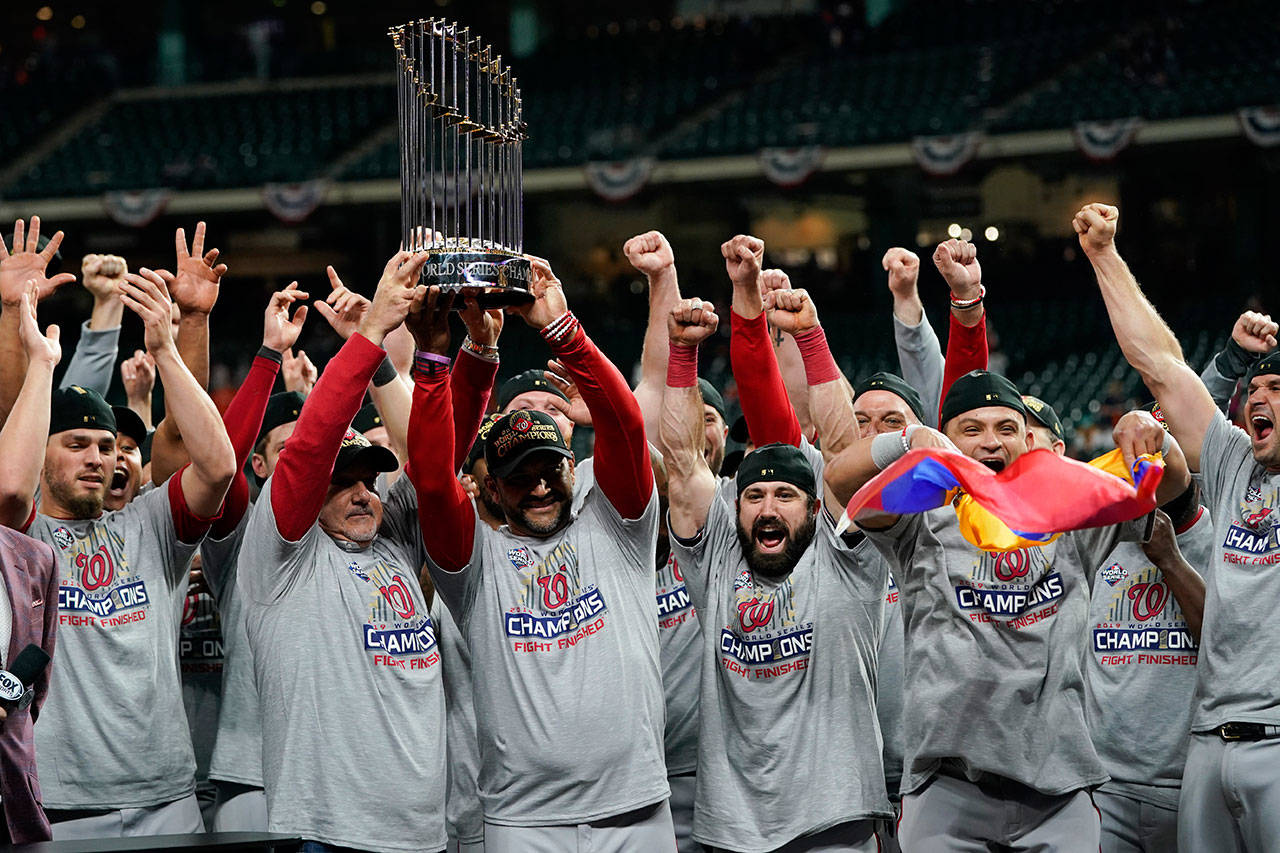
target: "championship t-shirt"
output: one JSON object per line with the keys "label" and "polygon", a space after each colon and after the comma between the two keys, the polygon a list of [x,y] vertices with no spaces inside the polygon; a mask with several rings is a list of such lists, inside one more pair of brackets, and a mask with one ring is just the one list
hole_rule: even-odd
{"label": "championship t-shirt", "polygon": [[112,809],[153,806],[184,797],[194,790],[195,764],[179,678],[178,659],[179,621],[187,588],[187,567],[197,545],[180,542],[172,521],[171,486],[151,490],[120,510],[89,520],[63,520],[37,513],[27,533],[53,547],[59,568],[59,617],[55,673],[35,731],[37,761],[45,809]]}
{"label": "championship t-shirt", "polygon": [[943,759],[957,759],[973,779],[984,773],[1007,777],[1051,796],[1100,784],[1108,779],[1091,741],[1085,719],[1082,664],[1092,578],[1118,542],[1142,540],[1151,516],[1121,525],[1069,532],[1050,544],[1008,552],[983,552],[964,540],[954,510],[947,506],[920,514],[904,515],[889,529],[866,532],[887,559],[900,589],[905,635],[903,795],[917,790],[934,775]]}
{"label": "championship t-shirt", "polygon": [[1280,562],[1280,473],[1268,472],[1254,460],[1248,435],[1231,424],[1217,411],[1205,434],[1200,456],[1201,482],[1214,525],[1213,546],[1206,579],[1206,599],[1202,627],[1193,731],[1207,731],[1229,721],[1280,725],[1280,668],[1277,664],[1280,642],[1273,627],[1280,604],[1277,566]]}
{"label": "championship t-shirt", "polygon": [[208,591],[189,586],[180,619],[179,660],[183,699],[195,756],[197,784],[202,784],[207,780],[219,719],[224,662],[221,617],[215,596]]}
{"label": "championship t-shirt", "polygon": [[[880,643],[887,578],[884,560],[861,561],[853,548],[837,537],[827,514],[819,513],[814,539],[790,574],[781,581],[755,577],[747,565],[737,533],[736,509],[730,501],[713,499],[704,528],[692,541],[671,540],[702,626],[701,716],[693,837],[704,844],[750,853],[773,850],[796,838],[854,820],[884,818],[892,814],[885,790],[881,737],[875,711],[876,651]],[[821,456],[805,443],[802,447],[821,480]]]}
{"label": "championship t-shirt", "polygon": [[472,653],[474,695],[481,760],[479,783],[486,822],[503,825],[532,826],[582,823],[618,815],[669,797],[663,754],[664,713],[653,577],[658,505],[656,490],[640,519],[623,519],[598,487],[588,491],[582,510],[567,527],[546,538],[514,536],[505,525],[495,531],[477,519],[473,551],[467,566],[454,574],[430,566],[437,590],[451,609]]}
{"label": "championship t-shirt", "polygon": [[[876,690],[876,709],[883,742],[882,758],[884,766],[886,790],[890,798],[895,801],[900,797],[904,751],[902,716],[903,710],[904,630],[899,591],[892,575],[885,568],[888,578],[882,633],[878,650]],[[883,556],[868,542],[865,547],[859,547],[858,555],[869,563],[872,559],[883,561]]]}
{"label": "championship t-shirt", "polygon": [[664,735],[665,759],[668,776],[696,771],[697,765],[698,711],[700,669],[702,661],[697,613],[687,589],[684,576],[672,551],[664,565],[655,575],[657,613],[662,680],[665,697],[666,723]]}
{"label": "championship t-shirt", "polygon": [[[1101,789],[1171,809],[1177,808],[1190,731],[1198,651],[1181,610],[1163,576],[1137,543],[1120,543],[1097,569],[1090,608],[1086,664],[1087,716],[1095,748],[1110,779]],[[1181,552],[1190,565],[1204,576],[1213,542],[1210,514],[1202,509],[1194,523],[1176,538]]]}
{"label": "championship t-shirt", "polygon": [[443,678],[445,690],[448,770],[448,788],[446,798],[446,822],[449,838],[466,844],[482,843],[484,839],[483,812],[479,797],[478,778],[480,761],[472,687],[470,652],[448,608],[437,594],[430,609],[437,631],[443,662]]}
{"label": "championship t-shirt", "polygon": [[256,679],[262,710],[263,769],[270,830],[334,845],[377,851],[443,850],[447,842],[444,818],[446,779],[445,708],[438,643],[417,576],[424,557],[417,521],[416,496],[407,478],[401,478],[386,496],[381,532],[364,548],[330,538],[316,523],[295,543],[281,538],[271,503],[272,477],[252,509],[240,555],[237,580],[244,598],[248,636],[256,661]]}

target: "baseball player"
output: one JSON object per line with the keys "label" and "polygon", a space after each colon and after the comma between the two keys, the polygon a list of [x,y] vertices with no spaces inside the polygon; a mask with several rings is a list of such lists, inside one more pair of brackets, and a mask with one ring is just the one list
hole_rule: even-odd
{"label": "baseball player", "polygon": [[566,305],[560,285],[545,262],[533,258],[535,303],[516,310],[542,335],[576,383],[590,409],[596,433],[596,482],[578,515],[569,514],[574,478],[572,455],[554,418],[541,411],[516,410],[492,426],[486,445],[487,479],[507,522],[495,532],[481,521],[454,474],[452,416],[445,352],[448,346],[447,315],[429,294],[429,309],[408,323],[417,344],[409,471],[417,487],[432,580],[466,638],[474,667],[473,685],[481,761],[479,781],[488,853],[534,849],[675,850],[663,757],[663,703],[654,602],[653,565],[658,506],[640,412],[622,377],[592,343]]}
{"label": "baseball player", "polygon": [[[1244,430],[1231,425],[1217,407],[1205,386],[1184,361],[1179,343],[1145,296],[1116,248],[1117,208],[1089,203],[1072,220],[1082,248],[1092,266],[1122,352],[1156,398],[1172,434],[1178,439],[1200,480],[1213,523],[1212,548],[1206,572],[1206,588],[1191,733],[1179,802],[1178,845],[1183,850],[1242,851],[1280,849],[1280,682],[1274,662],[1277,585],[1269,567],[1280,559],[1276,522],[1280,498],[1280,436],[1276,429],[1280,396],[1280,351],[1273,349],[1251,366],[1245,378]],[[1258,338],[1274,347],[1274,333],[1267,330]]]}
{"label": "baseball player", "polygon": [[[900,844],[907,851],[940,851],[968,845],[997,844],[1018,849],[1095,849],[1099,843],[1099,821],[1087,791],[1108,778],[1089,740],[1084,711],[1081,649],[1091,578],[1118,541],[1144,539],[1146,520],[1104,528],[1069,532],[1047,545],[1003,553],[982,552],[963,539],[954,509],[948,506],[917,515],[889,516],[861,525],[887,558],[900,585],[906,634],[904,718],[905,759]],[[1002,470],[1033,446],[1021,396],[1006,378],[975,370],[957,379],[944,398],[940,415],[943,435],[920,425],[853,444],[828,471],[828,482],[841,500],[912,447],[952,447],[996,470]],[[1158,499],[1179,495],[1189,482],[1181,454],[1149,413],[1132,411],[1116,425],[1116,440],[1129,457],[1165,449],[1166,468]]]}
{"label": "baseball player", "polygon": [[[22,335],[32,365],[4,431],[4,492],[10,496],[4,521],[53,546],[60,562],[60,666],[36,737],[44,797],[55,840],[200,831],[203,826],[194,794],[194,759],[182,701],[177,665],[178,618],[187,582],[187,564],[219,509],[235,471],[234,453],[215,407],[179,358],[170,328],[170,303],[162,278],[146,269],[127,276],[121,287],[121,300],[143,320],[147,350],[153,355],[178,429],[204,438],[191,446],[191,462],[169,480],[115,512],[103,512],[103,503],[115,465],[116,426],[113,412],[96,393],[74,386],[50,396],[52,368],[59,355],[56,330],[42,337],[35,326],[35,291],[26,296]],[[38,513],[32,501],[38,481],[42,495]]]}

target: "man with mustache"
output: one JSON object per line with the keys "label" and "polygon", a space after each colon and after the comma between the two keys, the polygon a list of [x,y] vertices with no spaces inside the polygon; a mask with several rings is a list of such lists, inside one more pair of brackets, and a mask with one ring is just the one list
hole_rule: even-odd
{"label": "man with mustache", "polygon": [[[821,511],[822,458],[802,440],[765,329],[764,309],[785,302],[786,314],[806,298],[801,290],[764,302],[757,284],[763,243],[742,234],[721,247],[734,288],[732,359],[751,435],[760,444],[739,466],[730,500],[717,496],[721,486],[704,459],[704,435],[696,415],[703,405],[696,381],[697,346],[713,334],[719,321],[708,302],[681,300],[669,318],[670,355],[661,430],[670,482],[669,526],[673,550],[703,625],[699,761],[693,837],[718,850],[876,850],[875,823],[892,815],[886,794],[874,700],[876,659],[887,579],[883,562],[866,566],[853,545],[836,537],[830,517]],[[824,392],[843,400],[845,429],[853,430],[852,406],[819,327],[796,330],[810,390],[810,406],[821,432]],[[797,788],[796,779],[823,779],[821,790]]]}
{"label": "man with mustache", "polygon": [[1254,335],[1272,348],[1246,369],[1243,429],[1233,426],[1217,408],[1204,383],[1185,362],[1178,341],[1147,298],[1116,248],[1117,208],[1094,203],[1079,210],[1072,223],[1093,270],[1121,350],[1157,400],[1170,430],[1185,450],[1191,468],[1200,472],[1203,491],[1213,522],[1190,739],[1179,801],[1178,846],[1186,850],[1242,851],[1280,848],[1280,680],[1277,676],[1275,614],[1280,602],[1274,567],[1280,558],[1276,521],[1280,508],[1280,433],[1276,429],[1280,397],[1280,356],[1270,324],[1256,323]]}
{"label": "man with mustache", "polygon": [[[1104,528],[1068,532],[1049,544],[1008,552],[983,552],[961,535],[955,510],[949,505],[923,514],[879,517],[860,524],[887,559],[900,586],[906,634],[903,797],[900,830],[903,850],[942,851],[965,845],[996,843],[1020,849],[1097,849],[1100,821],[1087,792],[1108,778],[1089,739],[1083,704],[1082,642],[1093,573],[1120,540],[1143,540],[1148,518]],[[915,447],[955,449],[999,472],[1034,446],[1022,397],[1007,378],[975,369],[961,377],[947,390],[940,411],[941,433],[919,425],[857,441],[828,466],[828,484],[843,502],[873,475]],[[1132,411],[1118,422],[1114,436],[1128,463],[1142,453],[1163,451],[1167,466],[1156,499],[1164,502],[1182,493],[1189,480],[1182,454],[1150,414]],[[1046,494],[1045,500],[1070,499]]]}
{"label": "man with mustache", "polygon": [[417,488],[430,575],[472,651],[474,701],[481,758],[479,782],[488,852],[576,849],[584,837],[597,849],[673,851],[675,843],[663,757],[663,700],[654,602],[653,567],[658,505],[640,409],[621,375],[587,336],[565,302],[561,286],[545,261],[533,258],[532,305],[510,308],[541,334],[576,385],[590,410],[596,434],[595,487],[586,495],[581,513],[570,515],[575,475],[572,455],[554,418],[542,411],[516,410],[493,424],[486,443],[487,483],[506,523],[495,531],[481,520],[455,475],[454,441],[468,442],[453,429],[449,376],[447,311],[437,310],[433,287],[425,310],[408,323],[417,345],[408,473]]}
{"label": "man with mustache", "polygon": [[[114,512],[104,512],[104,502],[115,466],[117,429],[113,412],[96,393],[74,386],[50,395],[51,374],[58,355],[56,327],[46,338],[35,327],[35,289],[24,299],[23,338],[31,357],[26,379],[0,439],[7,465],[0,478],[6,496],[4,522],[52,545],[59,559],[59,667],[36,739],[44,796],[55,840],[200,831],[202,826],[194,790],[194,761],[176,667],[179,605],[185,595],[187,564],[220,508],[235,471],[235,457],[217,410],[179,357],[170,324],[170,302],[162,277],[144,268],[139,275],[125,274],[119,298],[142,319],[147,350],[154,356],[179,430],[203,438],[191,447],[191,462],[162,485]],[[33,505],[37,481],[42,495],[38,513]]]}

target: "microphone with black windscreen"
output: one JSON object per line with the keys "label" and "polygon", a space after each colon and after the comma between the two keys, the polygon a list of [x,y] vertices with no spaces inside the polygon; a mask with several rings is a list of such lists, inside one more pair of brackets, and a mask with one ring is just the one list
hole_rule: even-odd
{"label": "microphone with black windscreen", "polygon": [[33,684],[50,662],[50,656],[41,648],[34,644],[28,644],[12,662],[8,671],[0,670],[0,706],[10,713],[24,709],[30,705],[34,696]]}

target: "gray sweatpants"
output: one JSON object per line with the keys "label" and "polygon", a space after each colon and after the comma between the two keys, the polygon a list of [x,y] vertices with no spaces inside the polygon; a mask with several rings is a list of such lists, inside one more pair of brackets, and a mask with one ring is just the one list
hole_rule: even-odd
{"label": "gray sweatpants", "polygon": [[484,844],[486,853],[631,853],[638,850],[647,853],[676,853],[675,836],[669,804],[664,800],[659,804],[634,811],[618,817],[590,823],[573,825],[522,827],[498,825],[486,822]]}
{"label": "gray sweatpants", "polygon": [[1177,850],[1178,810],[1164,807],[1120,794],[1098,790],[1093,792],[1093,801],[1101,816],[1101,853],[1170,853]]}
{"label": "gray sweatpants", "polygon": [[263,788],[222,781],[215,781],[217,788],[217,796],[211,828],[212,832],[267,832],[268,822],[265,794]]}
{"label": "gray sweatpants", "polygon": [[[769,853],[879,853],[879,844],[876,834],[877,821],[860,820],[843,823],[819,832],[794,839],[775,849]],[[714,853],[731,853],[722,849],[708,848]]]}
{"label": "gray sweatpants", "polygon": [[898,842],[905,853],[986,853],[992,844],[1027,853],[1093,853],[1098,850],[1100,841],[1099,815],[1085,789],[1056,796],[1043,794],[1011,780],[995,778],[979,783],[940,774],[934,776],[925,786],[903,798]]}
{"label": "gray sweatpants", "polygon": [[1280,851],[1280,739],[1225,742],[1217,735],[1192,733],[1185,769],[1179,807],[1178,833],[1179,849],[1185,853],[1248,851]]}
{"label": "gray sweatpants", "polygon": [[59,841],[149,836],[158,835],[200,833],[205,832],[197,797],[193,793],[178,800],[150,807],[130,808],[88,814],[80,811],[49,810],[47,814],[51,822],[53,841]]}

